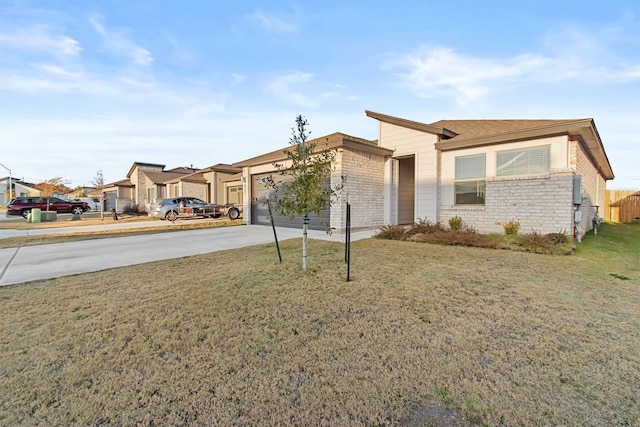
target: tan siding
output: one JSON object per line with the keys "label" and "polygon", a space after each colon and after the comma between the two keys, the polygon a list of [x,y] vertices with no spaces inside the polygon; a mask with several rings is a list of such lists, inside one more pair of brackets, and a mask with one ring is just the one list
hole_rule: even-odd
{"label": "tan siding", "polygon": [[400,159],[407,156],[415,156],[415,166],[416,170],[414,186],[414,217],[435,220],[438,215],[437,186],[437,153],[434,146],[438,139],[437,135],[431,134],[397,126],[392,124],[380,122],[380,146],[394,150],[393,157]]}

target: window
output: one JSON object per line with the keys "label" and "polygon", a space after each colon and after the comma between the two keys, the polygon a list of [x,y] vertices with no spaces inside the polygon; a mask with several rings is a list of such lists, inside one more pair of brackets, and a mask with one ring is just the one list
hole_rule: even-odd
{"label": "window", "polygon": [[549,172],[550,168],[550,146],[543,146],[532,148],[497,152],[497,176],[511,176],[524,175],[545,174]]}
{"label": "window", "polygon": [[154,202],[155,200],[153,188],[147,188],[147,201],[150,203]]}
{"label": "window", "polygon": [[485,154],[456,157],[455,162],[455,205],[484,205],[485,201],[486,175],[486,158]]}

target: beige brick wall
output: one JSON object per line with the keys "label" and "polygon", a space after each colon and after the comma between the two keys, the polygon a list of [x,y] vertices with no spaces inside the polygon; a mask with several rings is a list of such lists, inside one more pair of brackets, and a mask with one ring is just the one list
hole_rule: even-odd
{"label": "beige brick wall", "polygon": [[184,196],[195,197],[207,201],[207,188],[206,184],[188,182],[182,181],[182,194],[180,194]]}
{"label": "beige brick wall", "polygon": [[461,217],[466,224],[471,226],[483,233],[504,233],[503,223],[514,219],[521,223],[520,233],[527,233],[533,230],[543,233],[565,232],[571,236],[573,228],[573,209],[571,204],[573,191],[573,173],[563,173],[541,178],[498,180],[487,180],[485,206],[471,207],[440,207],[440,219],[446,225],[449,218],[457,215]]}
{"label": "beige brick wall", "polygon": [[603,217],[606,183],[595,167],[586,153],[577,141],[571,141],[570,158],[571,165],[578,175],[582,177],[582,190],[583,198],[581,207],[582,215],[581,227],[586,231],[593,229],[593,219],[596,213],[596,206],[598,206],[599,216]]}
{"label": "beige brick wall", "polygon": [[347,194],[351,208],[351,224],[352,230],[376,228],[383,225],[384,219],[384,201],[383,197],[384,179],[384,156],[361,151],[340,149],[334,161],[334,171],[332,177],[332,185],[339,183],[340,175],[346,175],[341,200],[333,205],[331,209],[331,227],[338,233],[342,233],[346,224],[346,208]]}

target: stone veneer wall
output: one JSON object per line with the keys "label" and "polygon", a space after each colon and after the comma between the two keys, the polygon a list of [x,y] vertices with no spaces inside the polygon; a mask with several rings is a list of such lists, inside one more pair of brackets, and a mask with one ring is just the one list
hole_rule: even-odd
{"label": "stone veneer wall", "polygon": [[338,233],[343,233],[346,225],[346,201],[348,195],[351,206],[351,224],[352,230],[377,228],[383,225],[384,219],[384,200],[383,196],[384,180],[384,156],[357,150],[340,149],[334,161],[334,172],[332,176],[332,185],[339,183],[340,175],[347,175],[340,201],[331,207],[331,227]]}
{"label": "stone veneer wall", "polygon": [[504,233],[503,223],[514,219],[521,223],[520,233],[527,233],[533,230],[543,233],[565,232],[571,236],[573,228],[573,173],[565,173],[546,177],[486,181],[486,188],[485,205],[474,207],[441,207],[439,211],[441,220],[446,226],[449,218],[458,215],[463,219],[464,223],[483,233]]}

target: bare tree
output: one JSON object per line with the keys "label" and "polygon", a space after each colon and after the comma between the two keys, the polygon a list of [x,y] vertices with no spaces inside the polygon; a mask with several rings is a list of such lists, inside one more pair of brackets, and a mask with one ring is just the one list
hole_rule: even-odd
{"label": "bare tree", "polygon": [[104,183],[104,179],[102,170],[98,170],[95,176],[92,181],[92,184],[95,188],[96,193],[100,199],[101,209],[100,208],[101,214],[101,219],[104,219]]}

